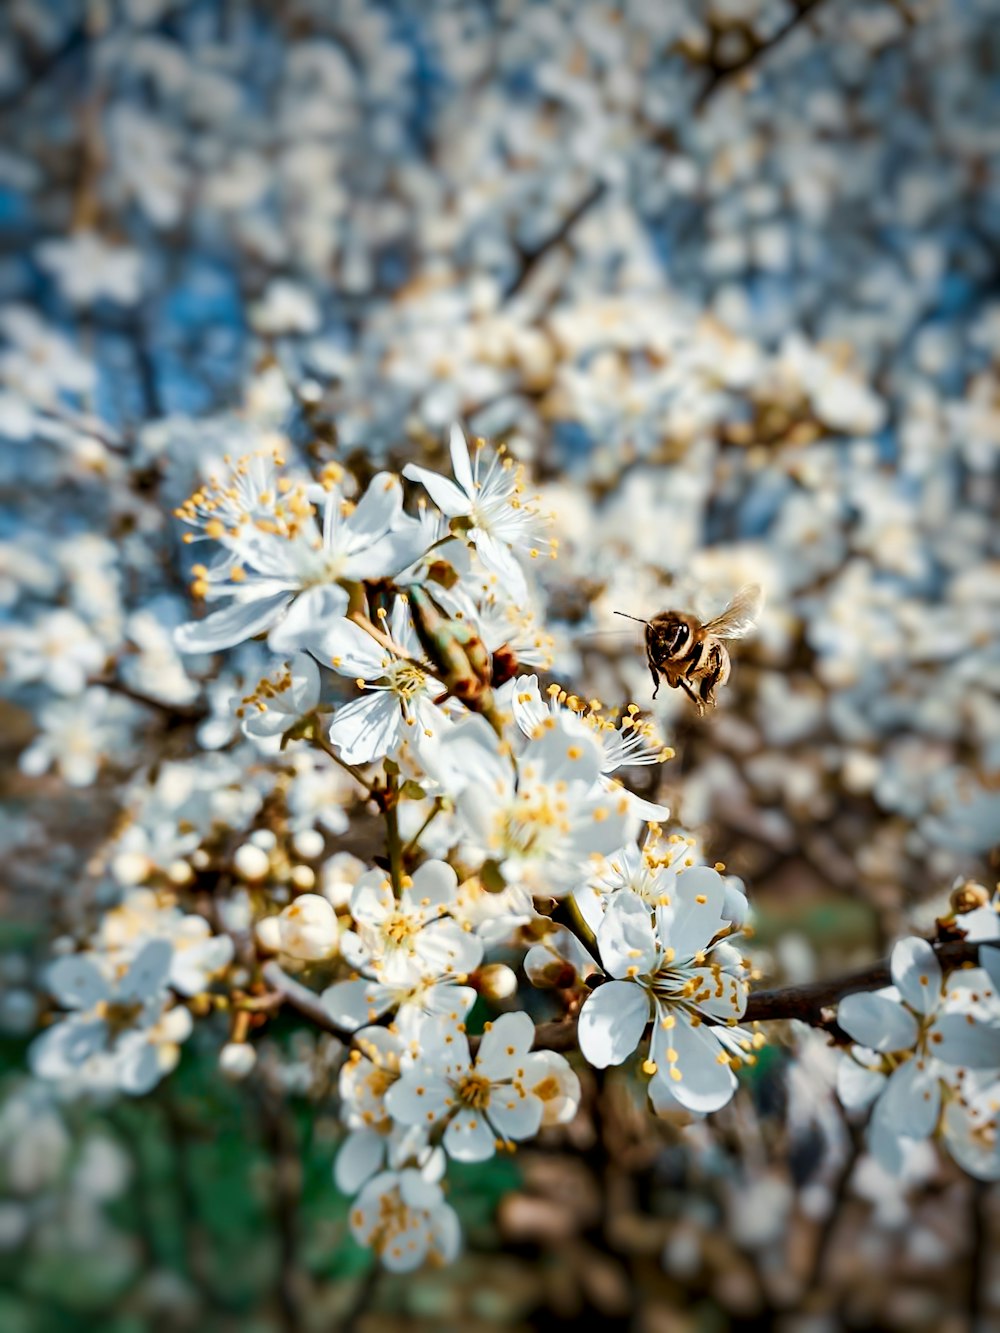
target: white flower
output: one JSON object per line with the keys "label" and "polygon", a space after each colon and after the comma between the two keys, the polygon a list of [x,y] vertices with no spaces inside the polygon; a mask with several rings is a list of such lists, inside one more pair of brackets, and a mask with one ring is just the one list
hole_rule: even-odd
{"label": "white flower", "polygon": [[441,977],[451,974],[463,976],[474,969],[482,959],[483,943],[448,915],[455,904],[458,879],[453,867],[442,861],[427,861],[406,879],[398,900],[394,895],[389,877],[381,870],[370,871],[357,882],[351,896],[351,910],[357,929],[343,934],[342,953],[353,967],[368,969],[382,981],[395,983],[406,982],[414,977]]}
{"label": "white flower", "polygon": [[167,940],[172,946],[169,976],[169,985],[182,995],[192,996],[206,991],[216,976],[232,961],[234,950],[233,940],[227,935],[213,935],[209,923],[199,914],[185,912],[171,901],[146,888],[132,888],[117,906],[107,911],[94,938],[95,944],[113,964],[127,963],[152,939]]}
{"label": "white flower", "polygon": [[185,1009],[172,1006],[167,988],[172,950],[166,940],[151,940],[137,953],[125,973],[117,978],[110,978],[93,955],[81,954],[57,960],[47,972],[47,987],[62,1007],[75,1011],[43,1032],[32,1044],[28,1055],[34,1074],[47,1079],[79,1079],[88,1088],[115,1088],[135,1096],[147,1092],[176,1064],[180,1045],[191,1032],[191,1014]]}
{"label": "white flower", "polygon": [[539,897],[563,896],[586,880],[589,863],[623,844],[632,818],[627,796],[623,792],[607,793],[600,784],[603,748],[587,727],[572,715],[550,717],[537,737],[530,739],[516,763],[484,719],[473,716],[446,733],[435,755],[427,757],[429,767],[436,769],[443,788],[455,801],[457,822],[464,834],[461,851],[471,859],[492,861],[508,884],[520,886]]}
{"label": "white flower", "polygon": [[36,251],[40,265],[54,276],[63,295],[75,306],[89,306],[104,298],[121,305],[133,305],[142,295],[142,257],[135,249],[110,245],[95,233],[82,231],[69,237],[49,240],[39,245]]}
{"label": "white flower", "polygon": [[458,1254],[461,1241],[460,1225],[454,1209],[444,1201],[443,1191],[429,1170],[410,1169],[383,1172],[368,1181],[353,1204],[350,1214],[351,1233],[357,1242],[374,1250],[386,1268],[394,1272],[410,1272],[430,1259],[438,1263],[451,1263]]}
{"label": "white flower", "polygon": [[961,1095],[954,1096],[946,1103],[941,1125],[942,1138],[948,1150],[962,1168],[978,1179],[993,1181],[1000,1180],[1000,1078],[975,1091],[964,1086]]}
{"label": "white flower", "polygon": [[[644,766],[661,763],[673,755],[673,751],[659,742],[650,724],[640,721],[636,705],[630,706],[619,728],[601,714],[598,704],[586,704],[555,685],[550,687],[548,705],[543,701],[536,676],[521,676],[515,679],[512,697],[512,707],[515,720],[523,734],[529,737],[537,735],[550,717],[568,712],[579,718],[593,730],[603,749],[600,783],[605,790],[613,793],[625,790],[612,776],[622,766]],[[669,808],[645,800],[626,790],[626,796],[633,813],[641,819],[659,821],[669,819]]]}
{"label": "white flower", "polygon": [[720,875],[702,866],[688,871],[665,903],[661,901],[653,910],[632,892],[620,891],[611,898],[596,937],[602,963],[612,978],[588,996],[581,1012],[578,1029],[580,1050],[588,1061],[599,1068],[622,1063],[637,1047],[651,1018],[654,1023],[647,1071],[652,1075],[649,1090],[655,1104],[676,1101],[694,1112],[714,1112],[729,1101],[737,1083],[731,1066],[749,1057],[757,1040],[731,1025],[744,1014],[748,990],[738,954],[723,938],[730,925],[722,914],[726,894]]}
{"label": "white flower", "polygon": [[523,572],[512,552],[518,548],[536,556],[542,520],[536,505],[524,502],[524,469],[498,451],[494,454],[485,468],[481,468],[483,449],[479,445],[472,460],[462,429],[455,423],[451,428],[450,449],[455,482],[414,464],[407,464],[403,471],[404,477],[422,484],[442,512],[451,519],[466,520],[465,527],[452,523],[453,529],[466,531],[468,540],[474,544],[482,564],[498,579],[514,601],[525,598],[527,589]]}
{"label": "white flower", "polygon": [[403,1058],[399,1079],[387,1091],[384,1104],[395,1120],[412,1126],[445,1123],[442,1145],[450,1157],[463,1162],[483,1161],[493,1156],[498,1147],[535,1136],[543,1121],[547,1103],[552,1103],[551,1119],[571,1118],[579,1099],[579,1086],[562,1056],[553,1064],[550,1053],[542,1060],[529,1053],[534,1039],[534,1025],[526,1012],[506,1013],[486,1028],[474,1063],[464,1034],[428,1025],[420,1032],[420,1053],[414,1058]]}
{"label": "white flower", "polygon": [[425,668],[417,664],[424,657],[403,598],[396,598],[389,624],[390,637],[400,652],[385,647],[360,627],[347,619],[339,619],[325,636],[324,645],[329,660],[336,672],[354,677],[365,692],[360,698],[338,708],[329,729],[329,737],[346,763],[364,764],[386,756],[394,757],[405,741],[411,740],[419,753],[425,741],[439,737],[446,723],[445,715],[432,701],[444,688]]}
{"label": "white flower", "polygon": [[279,946],[281,952],[301,961],[319,961],[329,957],[336,952],[339,931],[336,914],[328,899],[318,894],[304,893],[297,896],[277,917]]}
{"label": "white flower", "polygon": [[108,652],[88,626],[73,611],[56,608],[37,619],[33,625],[16,627],[9,631],[3,646],[7,674],[14,683],[40,681],[61,694],[78,695],[85,689],[89,677],[101,671]]}
{"label": "white flower", "polygon": [[89,786],[95,781],[105,758],[114,755],[120,759],[128,755],[133,711],[130,704],[101,687],[93,686],[77,699],[53,699],[41,708],[38,718],[41,731],[19,757],[20,770],[30,776],[39,776],[54,767],[67,783],[75,787]]}
{"label": "white flower", "polygon": [[[587,925],[594,931],[598,929],[608,901],[619,891],[628,891],[638,896],[652,909],[660,902],[669,899],[679,879],[693,869],[704,870],[691,853],[691,839],[673,833],[668,839],[649,838],[641,849],[633,842],[617,850],[607,858],[587,885],[576,893],[575,898]],[[724,900],[721,914],[725,920],[738,927],[744,924],[749,914],[749,905],[736,877],[723,877]]]}
{"label": "white flower", "polygon": [[340,1073],[341,1117],[350,1130],[338,1153],[334,1168],[334,1182],[341,1192],[353,1196],[372,1175],[386,1167],[397,1169],[426,1153],[427,1131],[425,1126],[410,1127],[396,1124],[385,1107],[385,1094],[399,1077],[400,1061],[403,1052],[414,1047],[414,1041],[406,1042],[396,1031],[376,1026],[358,1031],[353,1040],[352,1049]]}
{"label": "white flower", "polygon": [[280,737],[302,717],[313,710],[319,701],[320,689],[319,670],[314,660],[306,653],[297,653],[290,661],[261,679],[250,693],[242,697],[236,716],[240,719],[243,733],[254,740],[273,741]]}
{"label": "white flower", "polygon": [[214,566],[196,565],[193,592],[209,601],[229,600],[229,606],[179,628],[174,638],[181,652],[210,652],[230,647],[267,630],[271,649],[285,654],[307,649],[327,658],[331,655],[324,646],[326,629],[347,611],[349,596],[342,583],[390,576],[417,558],[421,526],[403,514],[400,479],[391,473],[377,473],[356,507],[345,500],[335,480],[312,486],[277,478],[273,456],[259,453],[238,461],[224,485],[211,480],[179,508],[177,516],[223,547],[226,555]]}
{"label": "white flower", "polygon": [[[858,1045],[838,1069],[838,1093],[846,1106],[856,1108],[876,1102],[868,1133],[873,1152],[887,1169],[898,1173],[905,1161],[907,1143],[928,1137],[938,1126],[942,1099],[942,1082],[953,1083],[963,1070],[1000,1069],[1000,1024],[981,1021],[972,1011],[971,991],[963,986],[949,994],[933,947],[919,938],[908,938],[897,943],[890,958],[894,987],[882,992],[848,995],[838,1005],[838,1023]],[[956,974],[964,983],[970,974]]]}

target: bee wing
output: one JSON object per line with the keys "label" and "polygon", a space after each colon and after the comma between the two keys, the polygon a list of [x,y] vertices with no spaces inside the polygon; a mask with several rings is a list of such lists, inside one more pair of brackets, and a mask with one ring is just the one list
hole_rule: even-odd
{"label": "bee wing", "polygon": [[763,605],[763,594],[760,585],[749,584],[743,586],[736,594],[730,603],[720,615],[704,625],[704,632],[725,639],[733,639],[743,637],[752,631]]}

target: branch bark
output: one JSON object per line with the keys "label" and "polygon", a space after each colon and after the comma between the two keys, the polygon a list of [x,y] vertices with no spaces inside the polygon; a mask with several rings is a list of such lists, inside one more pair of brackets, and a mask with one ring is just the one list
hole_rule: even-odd
{"label": "branch bark", "polygon": [[[848,1039],[836,1023],[835,1007],[846,995],[880,989],[892,984],[890,965],[887,959],[839,978],[800,985],[751,992],[743,1023],[797,1020],[826,1031],[844,1040]],[[287,975],[275,960],[265,963],[262,972],[263,980],[291,1006],[324,1030],[340,1037],[350,1045],[354,1034],[333,1022],[316,993]],[[537,1025],[534,1048],[565,1052],[576,1047],[576,1018],[549,1021]],[[962,940],[933,945],[944,972],[977,962],[982,944]],[[478,1048],[480,1037],[471,1034],[469,1041],[473,1053]],[[1000,941],[990,941],[989,946],[1000,947]]]}

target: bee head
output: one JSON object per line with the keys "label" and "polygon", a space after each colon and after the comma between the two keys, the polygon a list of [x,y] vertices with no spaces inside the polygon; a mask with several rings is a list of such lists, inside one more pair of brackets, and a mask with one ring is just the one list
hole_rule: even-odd
{"label": "bee head", "polygon": [[682,655],[687,649],[690,643],[691,631],[686,618],[679,613],[670,611],[658,614],[647,625],[646,634],[647,648],[662,660],[668,660]]}

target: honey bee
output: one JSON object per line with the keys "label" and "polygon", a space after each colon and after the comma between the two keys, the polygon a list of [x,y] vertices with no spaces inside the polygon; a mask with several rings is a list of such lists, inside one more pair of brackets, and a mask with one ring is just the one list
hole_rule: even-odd
{"label": "honey bee", "polygon": [[647,660],[654,684],[654,699],[663,680],[673,688],[681,687],[696,705],[700,714],[716,703],[716,691],[727,682],[732,664],[724,640],[742,638],[751,632],[762,607],[762,590],[757,584],[750,584],[741,588],[720,615],[704,623],[692,614],[673,610],[661,612],[648,621],[620,612],[614,613],[644,623]]}

